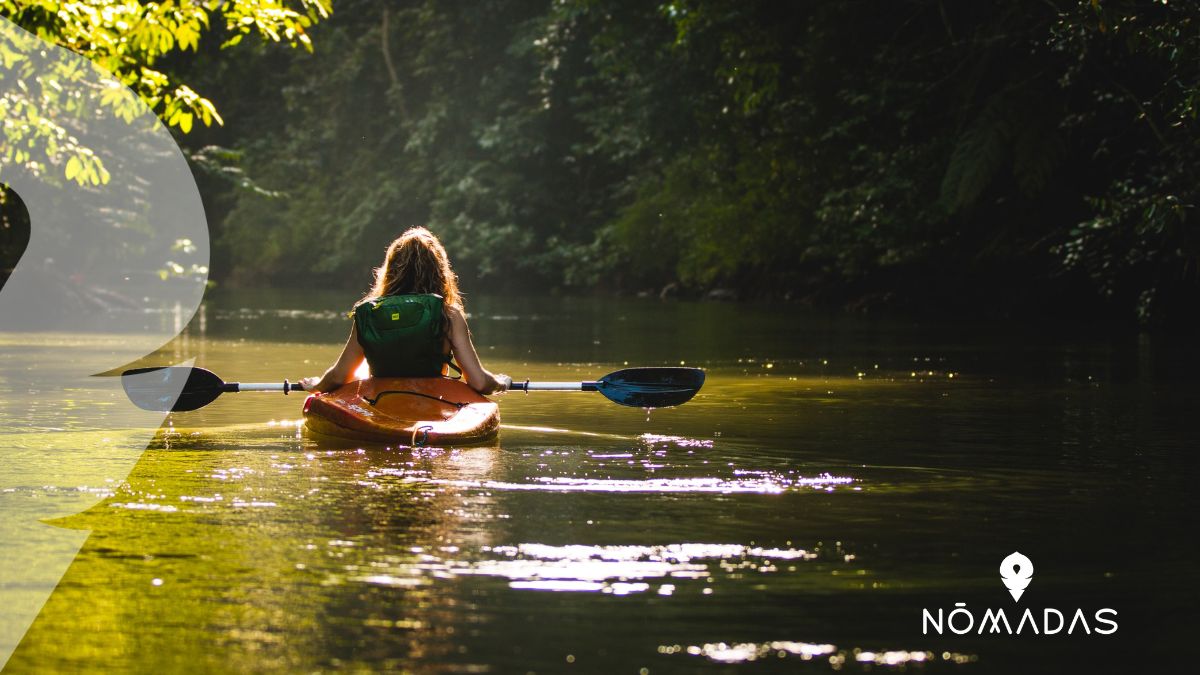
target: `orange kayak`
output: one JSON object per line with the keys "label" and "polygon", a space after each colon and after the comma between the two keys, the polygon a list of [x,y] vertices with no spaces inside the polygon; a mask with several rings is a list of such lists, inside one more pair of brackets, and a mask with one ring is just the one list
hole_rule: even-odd
{"label": "orange kayak", "polygon": [[332,392],[310,395],[304,403],[305,426],[309,431],[322,435],[354,440],[385,442],[417,446],[462,445],[489,441],[497,435],[499,427],[499,406],[476,392],[462,381],[443,378],[369,378],[349,383]]}

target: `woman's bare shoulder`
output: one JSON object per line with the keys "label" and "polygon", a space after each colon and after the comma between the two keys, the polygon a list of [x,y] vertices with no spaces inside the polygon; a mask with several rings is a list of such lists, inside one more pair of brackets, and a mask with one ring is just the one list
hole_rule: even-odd
{"label": "woman's bare shoulder", "polygon": [[452,327],[466,327],[466,315],[464,311],[461,307],[451,305],[447,305],[444,309],[445,314],[448,318],[449,322]]}

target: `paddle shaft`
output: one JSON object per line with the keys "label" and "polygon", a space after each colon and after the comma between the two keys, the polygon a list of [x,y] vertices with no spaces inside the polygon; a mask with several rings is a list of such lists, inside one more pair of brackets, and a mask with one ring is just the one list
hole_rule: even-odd
{"label": "paddle shaft", "polygon": [[298,383],[293,383],[286,380],[282,383],[223,383],[221,390],[224,393],[247,392],[257,392],[280,391],[287,393],[294,391],[307,391]]}
{"label": "paddle shaft", "polygon": [[571,382],[529,382],[531,381],[517,382],[513,381],[509,387],[509,391],[594,391],[598,391],[601,384],[597,381]]}

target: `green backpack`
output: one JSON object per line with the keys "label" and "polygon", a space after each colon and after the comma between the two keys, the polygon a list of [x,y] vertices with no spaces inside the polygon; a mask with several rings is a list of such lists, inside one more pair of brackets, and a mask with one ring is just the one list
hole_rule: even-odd
{"label": "green backpack", "polygon": [[445,330],[442,297],[435,294],[407,294],[388,296],[364,301],[356,306],[353,313],[358,339],[374,377],[440,377],[450,358],[444,351]]}

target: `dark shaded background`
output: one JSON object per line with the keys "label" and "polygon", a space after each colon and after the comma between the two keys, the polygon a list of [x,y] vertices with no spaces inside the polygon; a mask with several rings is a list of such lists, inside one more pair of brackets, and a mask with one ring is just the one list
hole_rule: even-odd
{"label": "dark shaded background", "polygon": [[[443,237],[464,280],[496,289],[757,298],[860,311],[1041,319],[1048,316],[1172,326],[1192,322],[1198,294],[1197,235],[1194,220],[1200,9],[1192,3],[1082,2],[1023,3],[682,1],[659,4],[627,0],[404,2],[340,0],[332,19],[314,28],[315,54],[249,42],[221,51],[219,35],[167,65],[217,104],[227,124],[180,137],[194,159],[214,238],[213,279],[226,286],[301,285],[362,289],[385,244],[407,226],[426,224]],[[8,226],[1,245],[8,268],[21,246],[19,232]]]}

